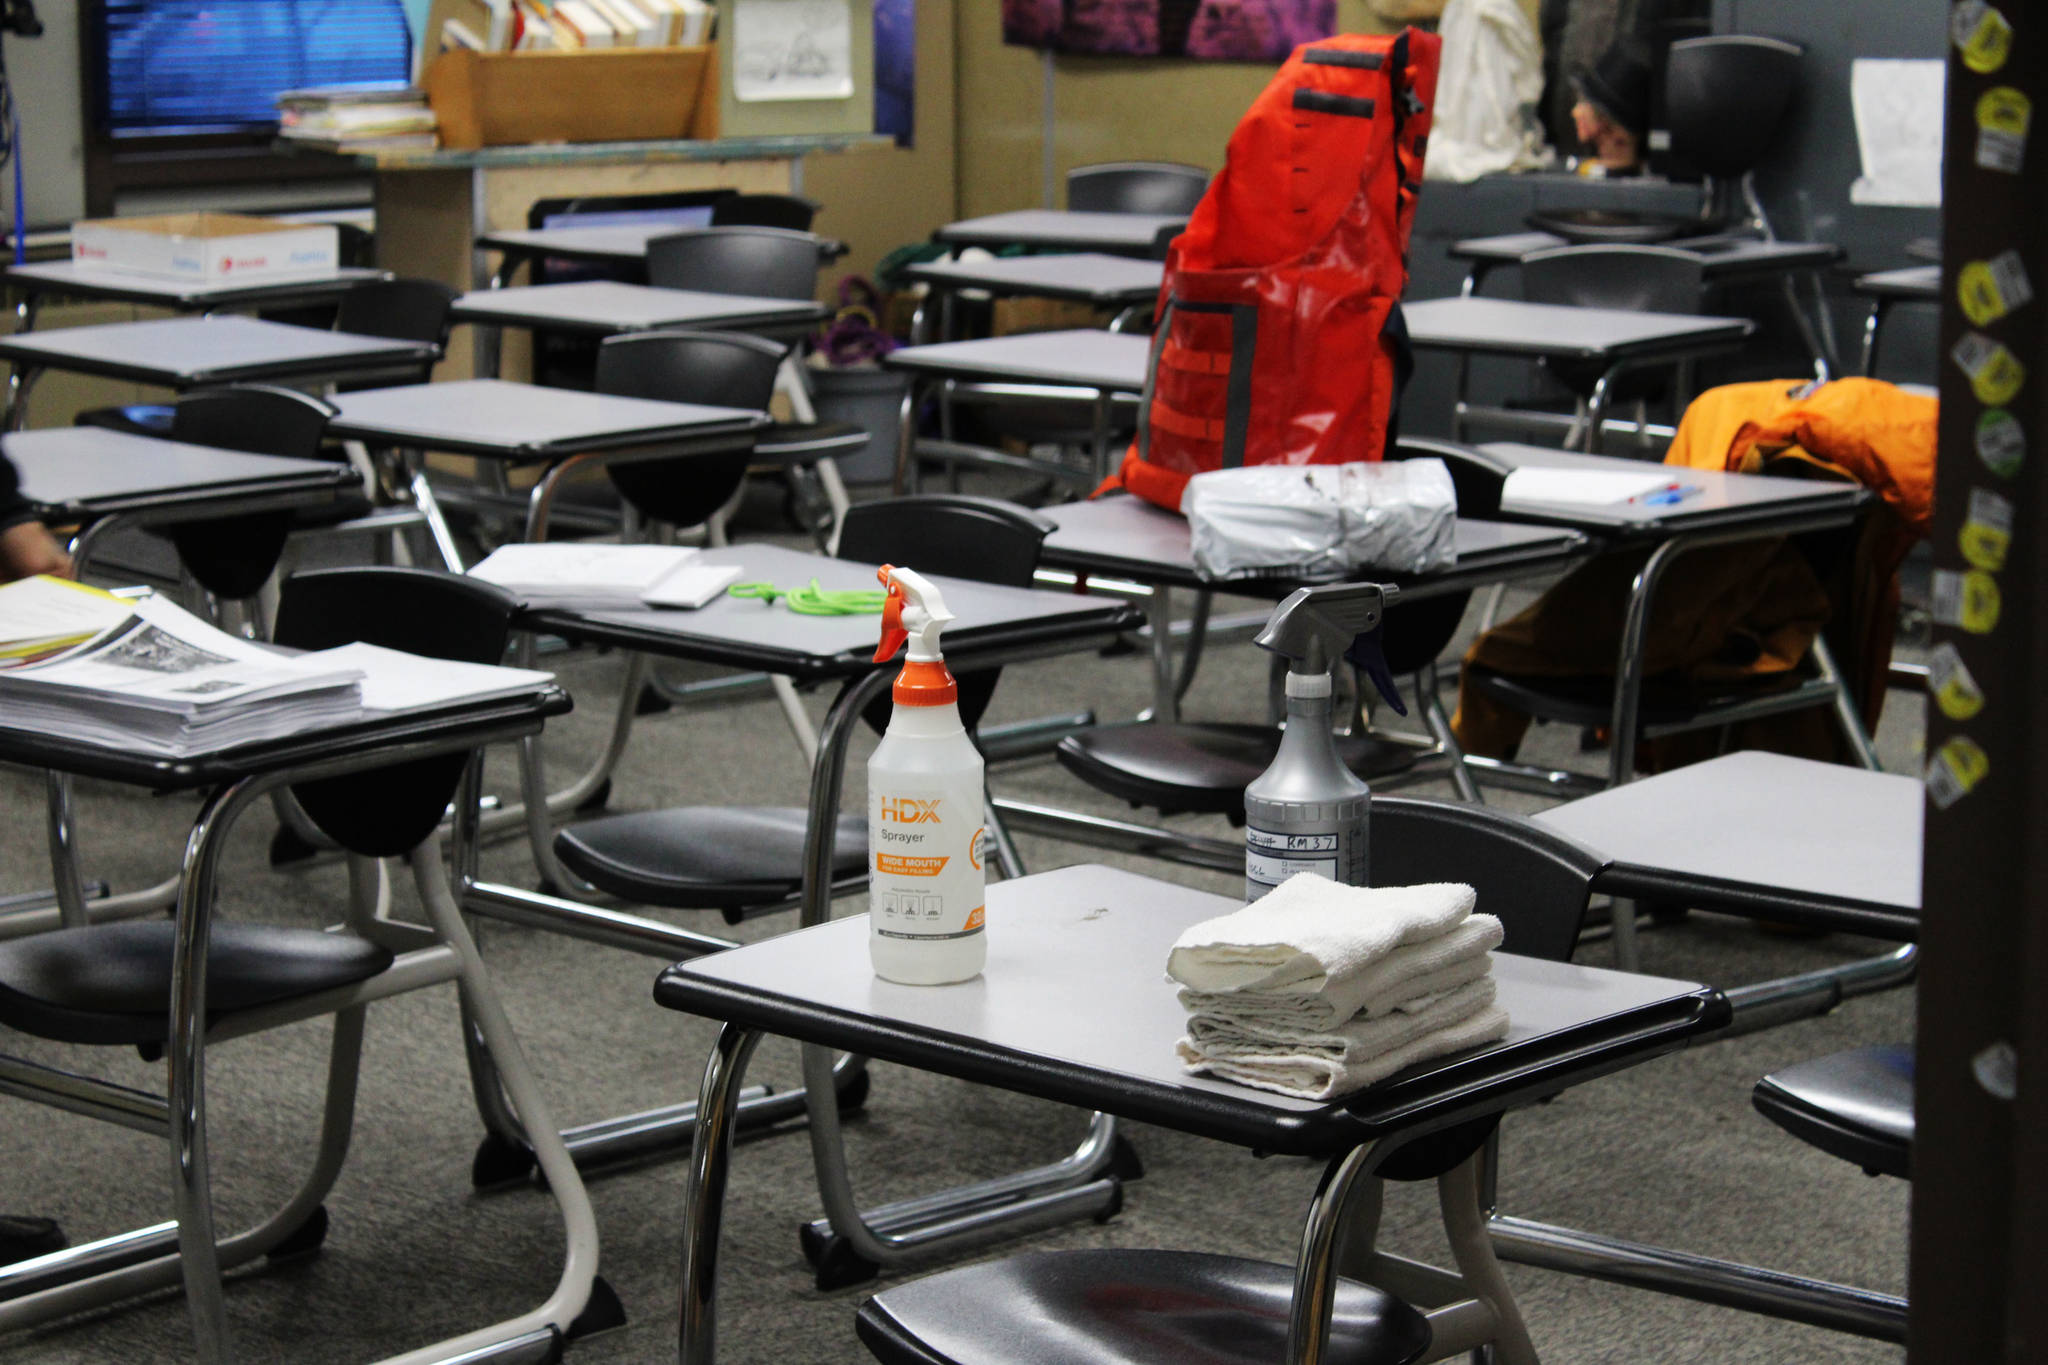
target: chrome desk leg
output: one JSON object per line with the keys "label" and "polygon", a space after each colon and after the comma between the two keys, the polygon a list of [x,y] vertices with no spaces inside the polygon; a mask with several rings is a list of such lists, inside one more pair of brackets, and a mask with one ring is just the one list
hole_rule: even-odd
{"label": "chrome desk leg", "polygon": [[445,568],[457,574],[465,571],[459,548],[432,485],[423,461],[416,452],[407,452],[403,457],[409,476],[409,484],[415,504],[425,523]]}
{"label": "chrome desk leg", "polygon": [[[831,1102],[834,1055],[831,1049],[807,1044],[803,1049],[803,1069],[813,1162],[831,1231],[855,1257],[879,1267],[982,1245],[997,1238],[1085,1217],[1109,1217],[1121,1204],[1121,1184],[1112,1172],[1119,1148],[1113,1117],[1094,1116],[1089,1139],[1066,1161],[979,1185],[964,1186],[917,1201],[918,1224],[883,1232],[860,1211],[852,1193],[837,1104]],[[847,685],[833,703],[821,732],[819,757],[813,768],[806,841],[801,922],[806,927],[826,922],[830,915],[833,843],[849,741],[863,708],[892,681],[887,670],[876,670]]]}
{"label": "chrome desk leg", "polygon": [[21,431],[26,425],[28,399],[41,373],[41,366],[18,363],[11,367],[8,385],[8,397],[4,425],[7,431]]}
{"label": "chrome desk leg", "polygon": [[713,1365],[715,1358],[717,1260],[736,1109],[745,1068],[762,1035],[727,1023],[721,1030],[703,1075],[698,1102],[703,1121],[695,1129],[686,1190],[678,1360],[684,1365]]}
{"label": "chrome desk leg", "polygon": [[1356,1180],[1372,1174],[1402,1143],[1400,1139],[1384,1139],[1357,1147],[1327,1165],[1304,1222],[1290,1310],[1286,1361],[1291,1365],[1320,1365],[1327,1348],[1337,1275],[1336,1256],[1343,1215]]}
{"label": "chrome desk leg", "polygon": [[1874,299],[1864,325],[1860,373],[1866,377],[1874,377],[1878,351],[1879,337],[1888,302],[1882,299]]}
{"label": "chrome desk leg", "polygon": [[1417,672],[1415,683],[1419,705],[1426,726],[1449,761],[1449,775],[1460,799],[1474,804],[1485,804],[1477,782],[1465,761],[1465,756],[1442,706],[1440,695],[1440,679],[1433,661]]}
{"label": "chrome desk leg", "polygon": [[1179,697],[1173,653],[1171,589],[1164,585],[1156,585],[1144,605],[1151,633],[1150,649],[1153,677],[1153,705],[1145,718],[1162,724],[1178,722],[1179,717]]}
{"label": "chrome desk leg", "polygon": [[48,839],[54,893],[62,926],[68,928],[80,927],[88,923],[83,882],[78,866],[71,796],[72,788],[70,775],[49,771],[46,775],[46,804]]}
{"label": "chrome desk leg", "polygon": [[1213,607],[1213,593],[1203,588],[1196,593],[1174,693],[1176,702],[1184,701],[1192,687],[1204,650]]}
{"label": "chrome desk leg", "polygon": [[1490,1143],[1438,1180],[1440,1209],[1454,1262],[1468,1291],[1489,1311],[1493,1365],[1538,1365],[1538,1356],[1488,1236],[1487,1206],[1491,1199],[1482,1200],[1482,1170],[1490,1166]]}
{"label": "chrome desk leg", "polygon": [[1606,418],[1613,386],[1619,367],[1615,366],[1602,373],[1587,400],[1587,426],[1581,447],[1586,453],[1599,454],[1604,443]]}
{"label": "chrome desk leg", "polygon": [[1810,647],[1821,672],[1833,689],[1832,708],[1838,726],[1860,765],[1872,771],[1881,771],[1882,767],[1860,713],[1848,692],[1845,680],[1824,637],[1817,634]]}

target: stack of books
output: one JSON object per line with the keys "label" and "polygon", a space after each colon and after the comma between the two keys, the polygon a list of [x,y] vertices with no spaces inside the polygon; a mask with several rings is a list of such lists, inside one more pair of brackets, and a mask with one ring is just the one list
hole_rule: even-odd
{"label": "stack of books", "polygon": [[431,150],[437,146],[436,117],[421,89],[407,84],[378,82],[289,91],[277,95],[281,138],[327,151],[348,153],[390,150]]}
{"label": "stack of books", "polygon": [[276,740],[401,712],[531,693],[552,681],[547,673],[433,660],[362,644],[296,655],[226,634],[157,596],[124,597],[43,576],[0,587],[0,726],[173,760]]}
{"label": "stack of books", "polygon": [[710,41],[716,12],[706,0],[434,0],[426,32],[437,36],[428,52],[461,48],[483,52],[682,46],[695,46]]}
{"label": "stack of books", "polygon": [[694,610],[717,597],[740,575],[738,566],[697,564],[700,551],[686,547],[567,543],[509,544],[497,549],[469,570],[469,574],[504,589],[530,608],[601,611],[653,606]]}

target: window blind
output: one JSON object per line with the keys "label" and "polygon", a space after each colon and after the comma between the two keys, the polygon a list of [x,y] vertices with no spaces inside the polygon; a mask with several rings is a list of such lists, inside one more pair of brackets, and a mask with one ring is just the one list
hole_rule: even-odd
{"label": "window blind", "polygon": [[402,0],[104,0],[102,125],[110,134],[167,134],[257,128],[276,125],[275,95],[283,90],[350,83],[409,80],[411,43]]}

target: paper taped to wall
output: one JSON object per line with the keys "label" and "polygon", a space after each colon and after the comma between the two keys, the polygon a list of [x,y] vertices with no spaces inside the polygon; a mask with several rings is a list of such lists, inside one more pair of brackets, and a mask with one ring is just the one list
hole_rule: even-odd
{"label": "paper taped to wall", "polygon": [[1940,207],[1946,63],[1940,60],[1857,58],[1851,65],[1851,96],[1863,172],[1849,189],[1854,204],[1911,207]]}
{"label": "paper taped to wall", "polygon": [[811,100],[847,99],[853,96],[851,7],[848,0],[736,0],[732,8],[734,64],[733,93],[738,101]]}

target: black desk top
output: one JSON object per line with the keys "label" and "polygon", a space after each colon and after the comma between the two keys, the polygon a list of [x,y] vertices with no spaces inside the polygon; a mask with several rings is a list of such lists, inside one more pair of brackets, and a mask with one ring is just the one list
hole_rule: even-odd
{"label": "black desk top", "polygon": [[669,1008],[1259,1149],[1286,1154],[1324,1155],[1415,1126],[1438,1126],[1537,1101],[1550,1093],[1676,1048],[1726,1021],[1729,1008],[1718,992],[1689,983],[1497,954],[1494,974],[1512,1029],[1502,1042],[1424,1063],[1333,1103],[1295,1099],[1183,1072],[1173,1049],[1186,1017],[1163,970],[1171,944],[1187,926],[1239,907],[1237,901],[1105,867],[1079,866],[988,886],[989,957],[984,973],[969,982],[940,987],[901,987],[871,975],[865,915],[851,917],[676,965],[661,974],[654,997]]}
{"label": "black desk top", "polygon": [[350,267],[303,274],[277,275],[210,284],[164,279],[66,261],[13,265],[5,269],[5,283],[28,294],[137,303],[193,311],[249,304],[311,303],[334,299],[362,281],[391,279],[390,271]]}
{"label": "black desk top", "polygon": [[1022,210],[964,220],[941,227],[934,234],[935,240],[953,245],[977,245],[986,247],[1023,246],[1047,250],[1098,251],[1128,255],[1150,255],[1161,230],[1179,231],[1186,226],[1187,215],[1160,215],[1054,210]]}
{"label": "black desk top", "polygon": [[251,497],[303,494],[309,504],[326,501],[348,487],[360,485],[360,475],[346,464],[231,452],[94,427],[48,428],[0,436],[0,450],[20,468],[23,494],[46,520],[87,520],[110,515],[190,509],[195,517],[219,505]]}
{"label": "black desk top", "polygon": [[[551,609],[529,612],[521,618],[522,628],[676,657],[815,680],[852,677],[879,667],[872,658],[880,633],[880,615],[830,617],[795,614],[784,604],[721,596],[697,611],[642,609],[596,612]],[[933,574],[956,621],[944,631],[943,649],[955,668],[972,665],[974,654],[1112,633],[1135,626],[1141,618],[1129,604],[1065,593],[1004,587]],[[879,590],[874,566],[755,543],[705,551],[694,563],[739,565],[742,582],[767,581],[785,589],[806,585],[814,576],[825,589]]]}
{"label": "black desk top", "polygon": [[481,379],[398,386],[339,394],[332,399],[340,414],[328,426],[332,436],[372,443],[517,461],[550,461],[581,453],[706,441],[719,450],[751,442],[752,434],[769,424],[766,414],[740,409],[658,401],[544,387],[502,380]]}
{"label": "black desk top", "polygon": [[1576,307],[1480,297],[1458,297],[1403,302],[1403,313],[1412,345],[1422,349],[1447,349],[1476,353],[1605,361],[1673,359],[1735,346],[1756,330],[1748,319]]}
{"label": "black desk top", "polygon": [[978,261],[945,260],[911,265],[904,272],[908,278],[942,289],[979,289],[995,295],[1017,295],[1075,300],[1103,306],[1127,306],[1152,302],[1160,291],[1164,270],[1163,263],[1092,252],[1057,255],[1029,255]]}
{"label": "black desk top", "polygon": [[178,758],[147,755],[0,726],[0,761],[166,791],[208,787],[270,773],[297,771],[407,745],[429,745],[434,753],[464,749],[536,732],[546,718],[570,711],[570,697],[558,687],[550,685],[523,696],[377,715],[276,740]]}
{"label": "black desk top", "polygon": [[[1267,575],[1231,580],[1204,579],[1195,571],[1187,519],[1128,494],[1112,494],[1101,498],[1042,509],[1058,528],[1044,543],[1041,561],[1050,568],[1128,578],[1140,582],[1280,599],[1302,585],[1300,580]],[[1361,570],[1359,577],[1399,584],[1409,599],[1465,589],[1473,584],[1562,566],[1588,552],[1587,537],[1570,530],[1460,517],[1455,528],[1458,562],[1454,567],[1421,577]]]}
{"label": "black desk top", "polygon": [[672,327],[728,329],[805,327],[827,316],[824,307],[814,301],[700,292],[605,280],[590,280],[474,291],[458,298],[450,311],[453,321],[493,325],[574,331],[597,335]]}
{"label": "black desk top", "polygon": [[436,357],[433,345],[306,328],[235,315],[221,315],[106,324],[0,336],[0,357],[20,365],[43,366],[182,389],[214,384],[344,376],[426,363]]}

